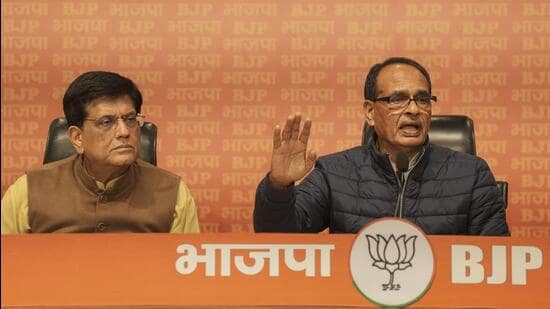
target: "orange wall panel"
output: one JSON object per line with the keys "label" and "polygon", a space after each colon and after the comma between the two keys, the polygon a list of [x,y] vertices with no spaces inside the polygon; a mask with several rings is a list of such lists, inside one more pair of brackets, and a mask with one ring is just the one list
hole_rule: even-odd
{"label": "orange wall panel", "polygon": [[300,111],[313,120],[312,147],[325,154],[360,144],[363,119],[361,111],[364,80],[370,66],[390,56],[401,55],[416,59],[427,67],[433,79],[433,92],[439,99],[434,114],[465,114],[474,119],[478,154],[487,160],[497,178],[510,183],[508,218],[514,236],[550,237],[550,99],[550,3],[543,1],[331,1],[97,1],[22,1],[2,0],[2,193],[26,170],[41,164],[48,125],[52,118],[62,115],[62,97],[67,86],[78,74],[91,70],[111,70],[127,75],[137,83],[144,95],[144,114],[159,127],[158,165],[182,176],[192,190],[199,209],[202,231],[207,232],[246,232],[252,230],[251,219],[256,185],[269,169],[272,129],[292,112]]}

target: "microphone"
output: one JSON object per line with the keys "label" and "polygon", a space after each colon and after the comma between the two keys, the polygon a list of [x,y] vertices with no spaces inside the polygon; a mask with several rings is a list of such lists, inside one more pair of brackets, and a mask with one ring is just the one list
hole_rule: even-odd
{"label": "microphone", "polygon": [[397,169],[400,175],[400,179],[398,179],[400,186],[400,190],[396,204],[395,209],[394,216],[397,217],[399,212],[399,217],[402,217],[403,199],[404,192],[405,186],[405,182],[403,173],[408,171],[409,167],[409,158],[404,152],[400,151],[395,154],[395,161]]}
{"label": "microphone", "polygon": [[409,167],[409,159],[407,155],[404,152],[400,151],[396,153],[395,160],[396,166],[398,171],[402,173],[407,171]]}

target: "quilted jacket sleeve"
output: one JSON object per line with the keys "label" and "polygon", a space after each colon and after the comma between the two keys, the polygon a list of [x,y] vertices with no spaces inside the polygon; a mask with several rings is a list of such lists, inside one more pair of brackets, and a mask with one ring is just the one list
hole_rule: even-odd
{"label": "quilted jacket sleeve", "polygon": [[256,192],[254,215],[254,227],[256,232],[285,232],[312,233],[319,232],[328,227],[329,209],[329,188],[319,164],[304,180],[300,185],[296,186],[292,185],[284,189],[278,189],[271,186],[268,176],[263,179],[259,185]]}
{"label": "quilted jacket sleeve", "polygon": [[480,159],[477,163],[476,172],[476,178],[473,189],[472,202],[469,214],[469,234],[476,235],[509,236],[510,234],[506,219],[506,215],[505,206],[500,192],[498,188],[494,177],[487,164],[484,160]]}

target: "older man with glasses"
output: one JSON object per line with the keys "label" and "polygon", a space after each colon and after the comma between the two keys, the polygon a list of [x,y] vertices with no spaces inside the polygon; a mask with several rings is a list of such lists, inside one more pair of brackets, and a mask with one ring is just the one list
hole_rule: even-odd
{"label": "older man with glasses", "polygon": [[[428,136],[432,106],[438,100],[432,93],[430,77],[426,69],[414,60],[401,57],[394,57],[372,67],[367,76],[365,87],[364,113],[368,124],[374,127],[375,132],[372,144],[357,147],[317,159],[316,153],[307,149],[311,126],[311,120],[307,119],[301,129],[301,114],[290,115],[282,130],[278,125],[274,130],[271,170],[257,188],[254,215],[254,227],[257,232],[320,232],[327,228],[333,233],[355,233],[372,220],[383,217],[401,217],[414,222],[429,234],[494,235],[509,235],[504,203],[496,185],[494,177],[485,161],[478,157],[458,152],[429,143]],[[307,176],[298,186],[294,183]]]}
{"label": "older man with glasses", "polygon": [[65,232],[161,232],[194,233],[200,232],[195,203],[187,187],[178,176],[138,159],[140,147],[140,128],[143,124],[144,116],[140,114],[142,99],[140,91],[131,80],[116,73],[94,71],[82,74],[71,83],[63,97],[63,107],[68,126],[68,136],[77,153],[69,158],[54,162],[29,171],[10,187],[2,199],[2,234]]}

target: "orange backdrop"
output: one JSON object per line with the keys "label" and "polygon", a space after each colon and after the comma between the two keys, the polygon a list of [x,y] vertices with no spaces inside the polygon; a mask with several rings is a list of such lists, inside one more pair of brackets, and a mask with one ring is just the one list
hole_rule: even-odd
{"label": "orange backdrop", "polygon": [[514,236],[550,237],[550,110],[550,3],[543,1],[327,1],[98,1],[22,1],[2,0],[2,193],[27,169],[41,165],[48,125],[52,118],[62,115],[61,99],[68,84],[80,73],[90,70],[112,70],[127,75],[137,83],[144,95],[144,114],[159,127],[158,165],[181,175],[192,190],[200,212],[201,227],[204,232],[244,232],[252,230],[251,219],[256,185],[269,169],[272,128],[291,112],[300,111],[314,121],[311,145],[322,155],[360,144],[363,119],[361,112],[364,78],[371,65],[393,55],[409,56],[424,64],[432,74],[434,94],[439,98],[434,114],[465,114],[474,119],[478,154],[487,160],[497,178],[510,182],[508,217]]}

